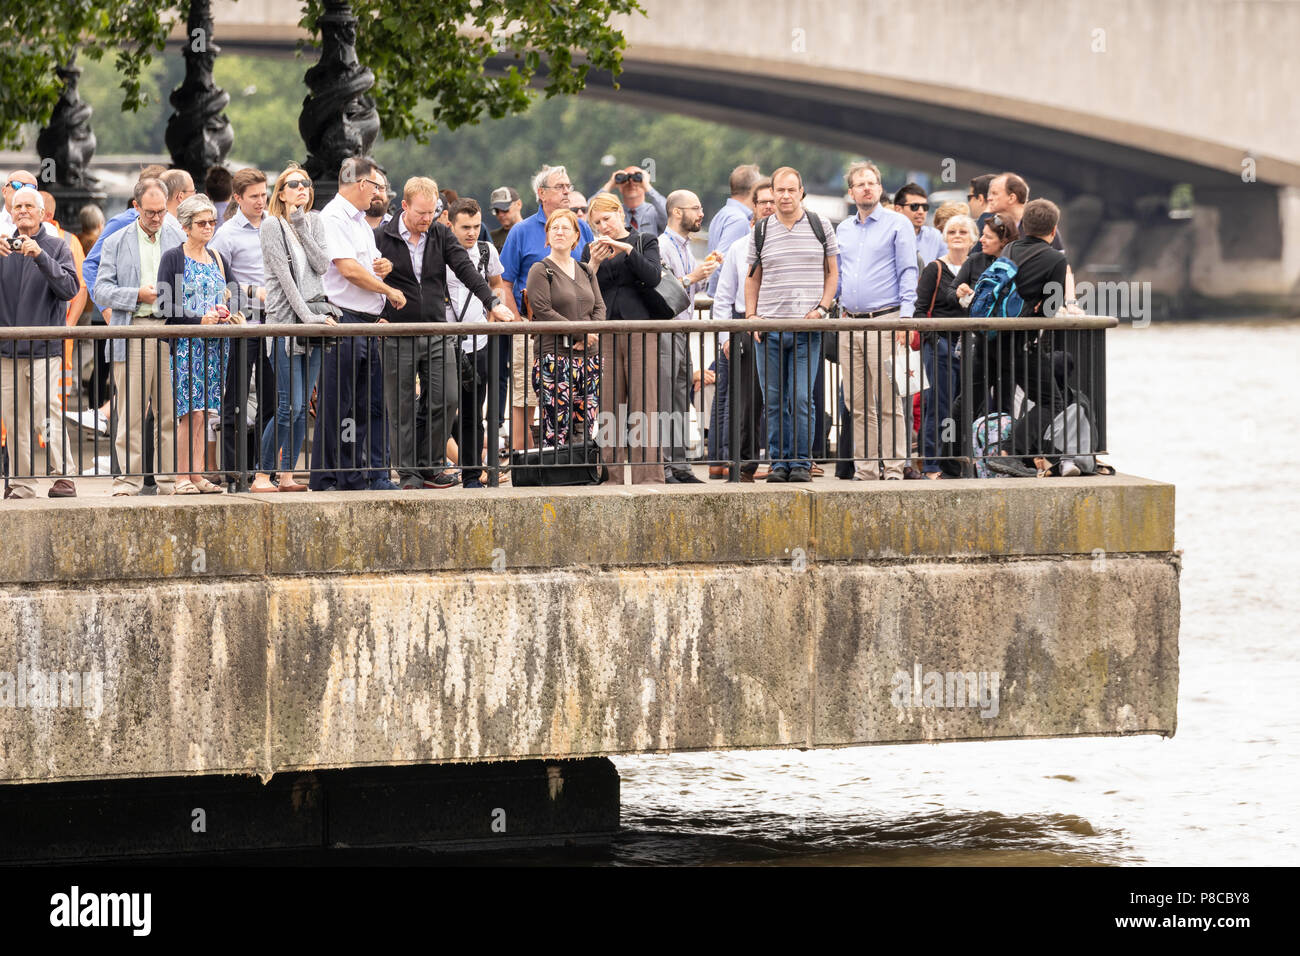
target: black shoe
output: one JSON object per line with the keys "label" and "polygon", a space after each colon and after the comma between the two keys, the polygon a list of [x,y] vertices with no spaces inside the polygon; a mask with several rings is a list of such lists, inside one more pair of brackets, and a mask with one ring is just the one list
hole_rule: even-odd
{"label": "black shoe", "polygon": [[449,488],[459,484],[459,475],[449,470],[445,470],[434,476],[433,478],[424,480],[422,485],[426,488],[439,489]]}
{"label": "black shoe", "polygon": [[773,469],[766,479],[767,482],[789,482],[789,471],[785,469]]}
{"label": "black shoe", "polygon": [[423,479],[418,476],[409,476],[402,479],[400,483],[400,490],[424,490],[425,484]]}
{"label": "black shoe", "polygon": [[677,483],[706,483],[689,471],[676,473]]}
{"label": "black shoe", "polygon": [[800,467],[791,469],[788,476],[788,482],[811,482],[811,478],[810,469]]}
{"label": "black shoe", "polygon": [[1037,477],[1037,470],[1024,465],[1018,457],[1002,456],[997,456],[986,459],[986,465],[989,470],[998,474],[1015,477]]}

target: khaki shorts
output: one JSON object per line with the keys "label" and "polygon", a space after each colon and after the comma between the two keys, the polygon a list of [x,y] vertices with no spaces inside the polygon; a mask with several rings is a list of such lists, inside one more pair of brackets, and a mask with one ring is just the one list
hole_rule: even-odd
{"label": "khaki shorts", "polygon": [[[531,388],[531,367],[536,359],[536,346],[530,337],[522,335],[512,335],[512,389],[511,406],[525,409],[528,392]],[[525,341],[529,342],[527,357],[527,368],[525,368]]]}

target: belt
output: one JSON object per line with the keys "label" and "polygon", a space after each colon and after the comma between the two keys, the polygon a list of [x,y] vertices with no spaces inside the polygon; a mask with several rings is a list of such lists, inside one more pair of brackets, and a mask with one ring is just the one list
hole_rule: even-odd
{"label": "belt", "polygon": [[355,323],[375,323],[382,317],[382,313],[377,315],[363,313],[339,307],[342,314],[342,320]]}
{"label": "belt", "polygon": [[888,307],[864,313],[855,313],[847,310],[843,310],[843,315],[847,317],[869,319],[881,316],[895,311],[899,311],[901,307],[898,304]]}

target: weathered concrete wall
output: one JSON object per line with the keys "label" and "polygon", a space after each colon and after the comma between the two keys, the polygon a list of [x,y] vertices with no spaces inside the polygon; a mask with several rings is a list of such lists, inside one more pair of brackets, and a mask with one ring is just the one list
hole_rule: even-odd
{"label": "weathered concrete wall", "polygon": [[[103,691],[78,707],[6,703],[0,676],[0,780],[13,782],[135,775],[246,772],[401,763],[1088,734],[1173,733],[1176,721],[1178,597],[1171,487],[1137,479],[882,484],[844,491],[705,487],[688,493],[591,491],[303,496],[267,501],[24,503],[6,512],[7,541],[30,540],[43,519],[84,535],[76,553],[36,546],[0,550],[0,613],[0,671],[99,673]],[[927,697],[930,674],[971,673],[972,701]]]}

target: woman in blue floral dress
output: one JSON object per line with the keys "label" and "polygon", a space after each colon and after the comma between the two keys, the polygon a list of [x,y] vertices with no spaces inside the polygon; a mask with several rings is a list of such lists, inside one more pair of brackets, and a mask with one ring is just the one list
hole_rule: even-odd
{"label": "woman in blue floral dress", "polygon": [[[229,355],[229,340],[224,338],[183,338],[173,340],[173,372],[176,408],[178,474],[176,494],[221,493],[221,487],[208,481],[201,472],[217,463],[205,461],[208,412],[219,412],[226,365]],[[176,213],[187,238],[182,245],[164,252],[160,263],[158,288],[170,292],[170,307],[165,310],[169,324],[226,324],[232,321],[225,303],[229,299],[223,263],[207,249],[216,227],[216,208],[208,197],[200,193],[183,200]]]}

